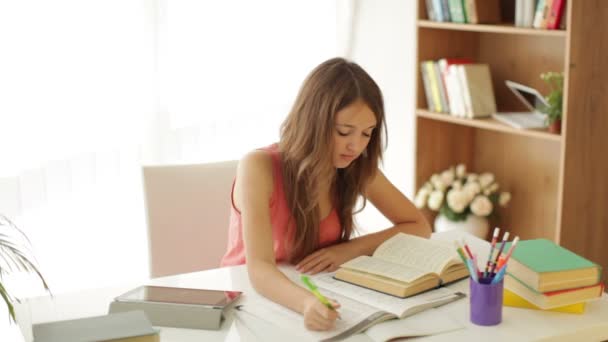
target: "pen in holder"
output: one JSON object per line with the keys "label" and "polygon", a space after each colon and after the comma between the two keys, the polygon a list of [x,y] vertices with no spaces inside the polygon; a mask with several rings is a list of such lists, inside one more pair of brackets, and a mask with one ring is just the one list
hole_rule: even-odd
{"label": "pen in holder", "polygon": [[492,278],[480,278],[478,282],[470,278],[470,321],[477,325],[489,326],[499,324],[502,320],[503,290],[504,284],[504,280],[502,277],[496,282],[492,282]]}

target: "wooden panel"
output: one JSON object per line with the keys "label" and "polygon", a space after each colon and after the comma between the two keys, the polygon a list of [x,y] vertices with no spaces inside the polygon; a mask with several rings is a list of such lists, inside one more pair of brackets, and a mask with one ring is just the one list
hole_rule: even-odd
{"label": "wooden panel", "polygon": [[417,116],[419,116],[435,120],[443,121],[466,126],[473,127],[502,132],[509,134],[527,136],[554,142],[559,143],[562,139],[561,135],[550,133],[545,129],[529,129],[525,130],[512,128],[512,127],[490,117],[473,119],[458,117],[442,113],[436,113],[421,109],[416,110]]}
{"label": "wooden panel", "polygon": [[512,34],[532,36],[547,36],[560,37],[564,38],[566,36],[566,32],[562,30],[542,30],[530,28],[515,27],[513,22],[506,22],[498,24],[467,24],[447,22],[439,22],[427,20],[421,20],[417,22],[419,27],[432,28],[436,28],[446,30],[471,31],[476,32],[487,32],[507,34]]}
{"label": "wooden panel", "polygon": [[562,245],[602,265],[604,282],[608,281],[608,209],[608,112],[608,67],[608,25],[604,22],[608,16],[608,3],[604,0],[568,1],[570,15],[569,44],[570,57],[567,61],[569,68],[566,75],[568,86],[564,104],[566,109],[564,127],[565,146],[562,169],[563,188],[561,195],[560,239]]}
{"label": "wooden panel", "polygon": [[481,33],[477,60],[490,65],[498,111],[528,111],[505,84],[505,80],[511,80],[538,89],[541,94],[547,94],[549,90],[544,81],[540,80],[540,73],[550,71],[560,71],[564,69],[564,60],[565,40],[561,38],[537,36],[505,35],[486,33]]}
{"label": "wooden panel", "polygon": [[[421,118],[417,118],[416,169],[415,182],[417,191],[433,174],[442,171],[453,165],[460,163],[472,164],[472,154],[474,129],[469,127],[452,125],[452,124]],[[428,220],[432,223],[434,219],[434,213],[427,210],[425,214]]]}
{"label": "wooden panel", "polygon": [[473,164],[468,166],[475,172],[489,172],[494,173],[502,191],[510,191],[513,199],[508,207],[500,209],[499,213],[501,217],[497,224],[524,239],[538,238],[542,237],[554,240],[557,215],[557,192],[558,172],[560,161],[560,144],[556,144],[550,141],[544,141],[528,137],[510,135],[484,130],[476,130]]}

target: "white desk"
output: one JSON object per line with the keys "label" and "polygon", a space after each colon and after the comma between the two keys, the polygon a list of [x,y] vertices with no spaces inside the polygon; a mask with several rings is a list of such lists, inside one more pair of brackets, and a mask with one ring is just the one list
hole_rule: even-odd
{"label": "white desk", "polygon": [[[588,341],[608,340],[608,295],[605,294],[602,299],[588,304],[585,314],[579,315],[504,307],[502,324],[492,327],[483,327],[474,325],[469,322],[469,311],[468,298],[447,305],[435,310],[451,317],[464,325],[464,329],[420,339],[427,341],[527,341],[531,340]],[[33,298],[26,301],[17,307],[17,313],[22,324],[26,326],[36,323],[106,314],[109,302],[118,295],[141,284],[125,284],[114,288],[85,291],[71,294],[59,295],[52,300],[48,297]],[[251,329],[250,324],[244,325],[229,314],[220,331],[180,329],[161,327],[161,338],[163,342],[216,341],[253,341],[261,339],[265,341],[283,341],[292,338],[290,334],[277,329],[267,322],[257,318],[255,328]],[[225,290],[235,290],[251,293],[252,289],[245,266],[237,266],[153,279],[147,284]],[[487,250],[487,242],[466,235],[467,242],[478,251]],[[461,281],[450,286],[468,294],[468,281]],[[434,238],[449,240],[461,235],[457,233],[449,232],[435,235]],[[357,335],[347,339],[351,341],[368,341],[367,336]],[[25,341],[31,341],[31,333],[26,328]]]}

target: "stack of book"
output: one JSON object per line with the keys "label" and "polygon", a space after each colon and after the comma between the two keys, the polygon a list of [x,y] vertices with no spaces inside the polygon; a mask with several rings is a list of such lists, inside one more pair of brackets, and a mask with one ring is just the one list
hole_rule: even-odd
{"label": "stack of book", "polygon": [[516,0],[515,7],[515,26],[542,29],[548,29],[552,30],[559,29],[565,29],[566,23],[565,16],[566,4],[566,0]]}
{"label": "stack of book", "polygon": [[510,260],[505,281],[505,305],[566,312],[583,312],[586,302],[600,298],[603,292],[604,287],[601,281],[601,267],[590,261],[546,239],[536,239],[532,240],[520,241]]}
{"label": "stack of book", "polygon": [[474,24],[489,23],[497,23],[501,21],[500,4],[500,0],[426,0],[427,15],[429,20],[443,22],[468,23]]}
{"label": "stack of book", "polygon": [[429,111],[441,113],[448,113],[457,117],[476,118],[489,116],[496,112],[496,106],[490,70],[488,64],[474,64],[469,58],[444,58],[437,61],[428,60],[421,63],[421,69],[424,88]]}

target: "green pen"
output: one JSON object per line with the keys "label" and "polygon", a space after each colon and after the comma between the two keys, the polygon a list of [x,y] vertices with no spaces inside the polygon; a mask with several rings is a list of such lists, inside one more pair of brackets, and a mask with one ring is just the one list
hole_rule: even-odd
{"label": "green pen", "polygon": [[[336,310],[326,297],[325,297],[319,292],[317,287],[312,282],[309,277],[303,274],[302,273],[301,278],[302,282],[306,285],[311,292],[315,295],[320,302],[330,309],[335,311]],[[340,318],[339,315],[338,318]]]}

